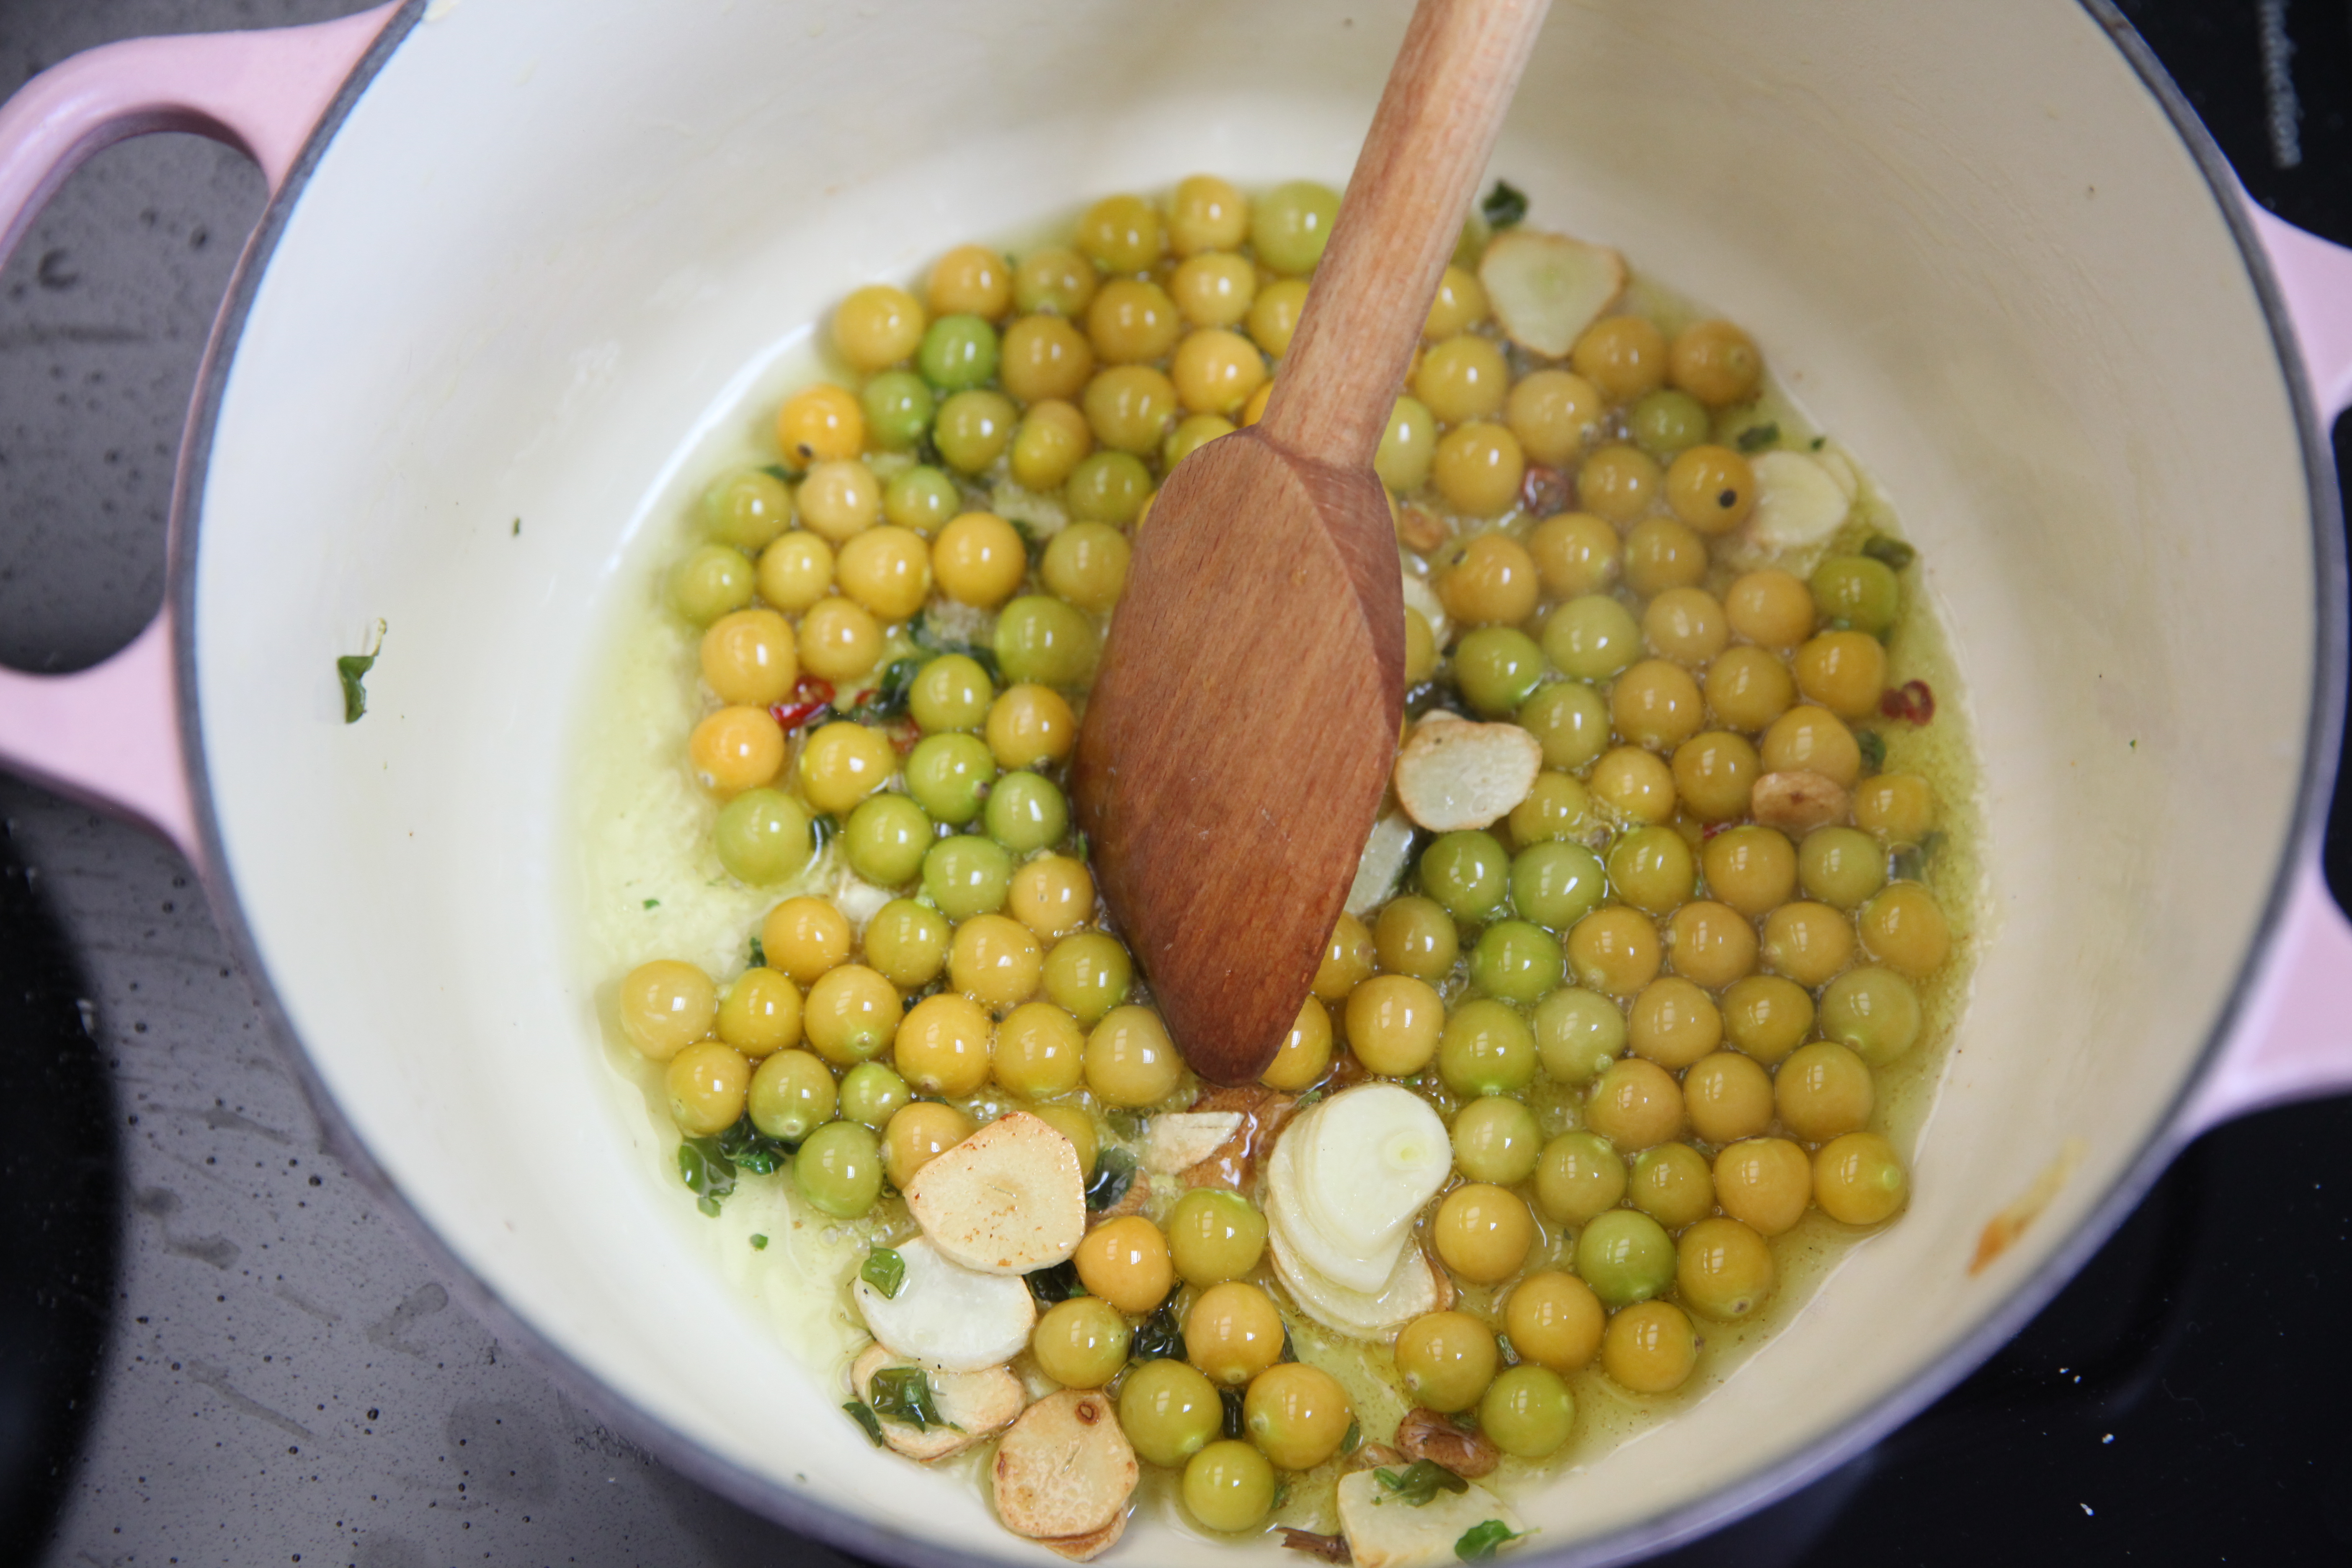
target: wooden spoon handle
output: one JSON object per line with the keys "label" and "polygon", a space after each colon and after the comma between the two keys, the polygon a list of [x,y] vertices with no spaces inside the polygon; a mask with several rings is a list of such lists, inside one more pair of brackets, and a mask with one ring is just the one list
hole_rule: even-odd
{"label": "wooden spoon handle", "polygon": [[1433,300],[1550,0],[1420,0],[1349,183],[1336,224],[1260,426],[1262,435],[1295,455],[1353,470],[1370,467]]}

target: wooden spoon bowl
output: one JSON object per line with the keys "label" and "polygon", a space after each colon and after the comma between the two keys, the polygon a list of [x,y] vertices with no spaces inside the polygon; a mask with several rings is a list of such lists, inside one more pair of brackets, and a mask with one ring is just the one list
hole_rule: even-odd
{"label": "wooden spoon bowl", "polygon": [[1262,423],[1200,447],[1169,477],[1143,524],[1079,737],[1071,782],[1099,882],[1181,1049],[1202,1077],[1230,1084],[1256,1079],[1293,1027],[1349,888],[1386,785],[1402,715],[1402,582],[1387,497],[1370,462],[1549,0],[1420,0],[1379,106]]}

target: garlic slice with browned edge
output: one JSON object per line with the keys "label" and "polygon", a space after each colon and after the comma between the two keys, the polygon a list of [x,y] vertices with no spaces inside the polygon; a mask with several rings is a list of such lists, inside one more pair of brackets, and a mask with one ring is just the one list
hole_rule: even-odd
{"label": "garlic slice with browned edge", "polygon": [[908,1184],[904,1194],[910,1213],[940,1253],[968,1268],[996,1275],[1021,1275],[1070,1258],[1086,1230],[1084,1179],[1070,1139],[1036,1116],[1015,1111],[990,1123],[926,1163]]}
{"label": "garlic slice with browned edge", "polygon": [[1396,757],[1392,776],[1397,797],[1412,822],[1435,833],[1483,828],[1507,815],[1527,798],[1542,769],[1542,745],[1519,724],[1471,722],[1449,714],[1440,721],[1438,710],[1416,723]]}
{"label": "garlic slice with browned edge", "polygon": [[1108,1528],[1125,1511],[1139,1478],[1139,1464],[1119,1425],[1112,1399],[1101,1391],[1067,1389],[1045,1396],[1024,1411],[1002,1438],[992,1468],[993,1500],[1002,1522],[1014,1533],[1047,1542],[1090,1536]]}
{"label": "garlic slice with browned edge", "polygon": [[955,1372],[976,1372],[1004,1363],[1025,1348],[1035,1321],[1035,1304],[1025,1282],[1016,1276],[983,1273],[961,1267],[941,1255],[928,1238],[916,1237],[895,1248],[905,1268],[897,1295],[887,1296],[862,1277],[853,1286],[855,1300],[876,1340],[896,1354]]}
{"label": "garlic slice with browned edge", "polygon": [[954,1372],[898,1354],[877,1342],[857,1357],[849,1370],[852,1396],[870,1404],[874,1373],[890,1368],[913,1368],[925,1373],[936,1411],[946,1425],[919,1426],[877,1411],[885,1441],[894,1451],[928,1463],[962,1451],[1013,1421],[1022,1411],[1026,1395],[1020,1382],[1002,1364],[973,1372]]}

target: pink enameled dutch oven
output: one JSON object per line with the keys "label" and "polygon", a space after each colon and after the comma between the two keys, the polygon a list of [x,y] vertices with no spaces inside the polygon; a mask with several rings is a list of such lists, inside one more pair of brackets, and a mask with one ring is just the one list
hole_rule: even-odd
{"label": "pink enameled dutch oven", "polygon": [[[649,1122],[612,1092],[579,931],[571,764],[604,719],[588,671],[624,597],[646,595],[707,451],[855,281],[908,276],[940,246],[1058,216],[1086,193],[1161,188],[1187,172],[1344,180],[1407,8],[1324,0],[414,0],[320,27],[118,44],[50,69],[0,110],[0,205],[12,242],[48,190],[93,147],[146,129],[196,129],[247,149],[274,192],[222,312],[186,430],[165,610],[110,662],[68,678],[0,677],[0,761],[147,822],[191,857],[352,1165],[373,1173],[504,1331],[533,1342],[667,1458],[812,1534],[877,1560],[1053,1560],[995,1526],[980,1486],[876,1454],[844,1423],[833,1376],[801,1363],[716,1267]],[[2325,421],[2352,398],[2352,258],[2252,211],[2179,98],[2104,3],[1559,0],[1496,159],[1546,223],[1608,242],[1754,331],[1798,401],[1861,458],[1896,504],[1955,652],[1981,753],[1986,874],[1972,1001],[1920,1132],[1909,1216],[1853,1249],[1782,1332],[1643,1438],[1586,1458],[1527,1500],[1531,1557],[1616,1562],[1716,1526],[1850,1456],[1931,1400],[2026,1321],[2196,1131],[2254,1105],[2352,1085],[2352,942],[2315,866],[2343,702],[2345,571]],[[1132,1562],[1274,1561],[1153,1517],[1114,1551]],[[365,721],[346,727],[333,666],[390,623]],[[1971,1272],[1988,1223],[2027,1219],[2009,1248]]]}

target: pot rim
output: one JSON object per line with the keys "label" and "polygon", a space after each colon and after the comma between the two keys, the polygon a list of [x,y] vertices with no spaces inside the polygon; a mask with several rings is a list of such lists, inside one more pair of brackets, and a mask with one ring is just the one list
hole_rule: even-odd
{"label": "pot rim", "polygon": [[[1526,1554],[1525,1563],[1598,1565],[1632,1561],[1715,1531],[1846,1465],[1942,1396],[2018,1332],[2089,1260],[2189,1141],[2183,1117],[2239,1027],[2302,865],[2317,856],[2333,794],[2344,720],[2347,655],[2346,540],[2331,440],[2315,405],[2290,316],[2231,164],[2162,65],[2112,0],[2076,0],[2153,96],[2203,175],[2256,289],[2296,421],[2314,534],[2314,677],[2301,780],[2284,851],[2235,981],[2192,1067],[2128,1167],[2065,1238],[1969,1333],[1822,1441],[1703,1497],[1595,1539]],[[184,430],[171,522],[168,576],[176,708],[200,852],[194,858],[213,912],[332,1151],[500,1341],[521,1347],[569,1398],[639,1442],[663,1464],[763,1516],[841,1551],[937,1568],[967,1568],[968,1556],[791,1490],[718,1455],[611,1386],[554,1343],[451,1248],[353,1131],[295,1030],[265,966],[227,867],[209,781],[195,676],[194,561],[202,528],[205,488],[226,385],[260,279],[324,152],[359,98],[425,15],[429,0],[404,0],[330,103],[247,242],[213,327]]]}

